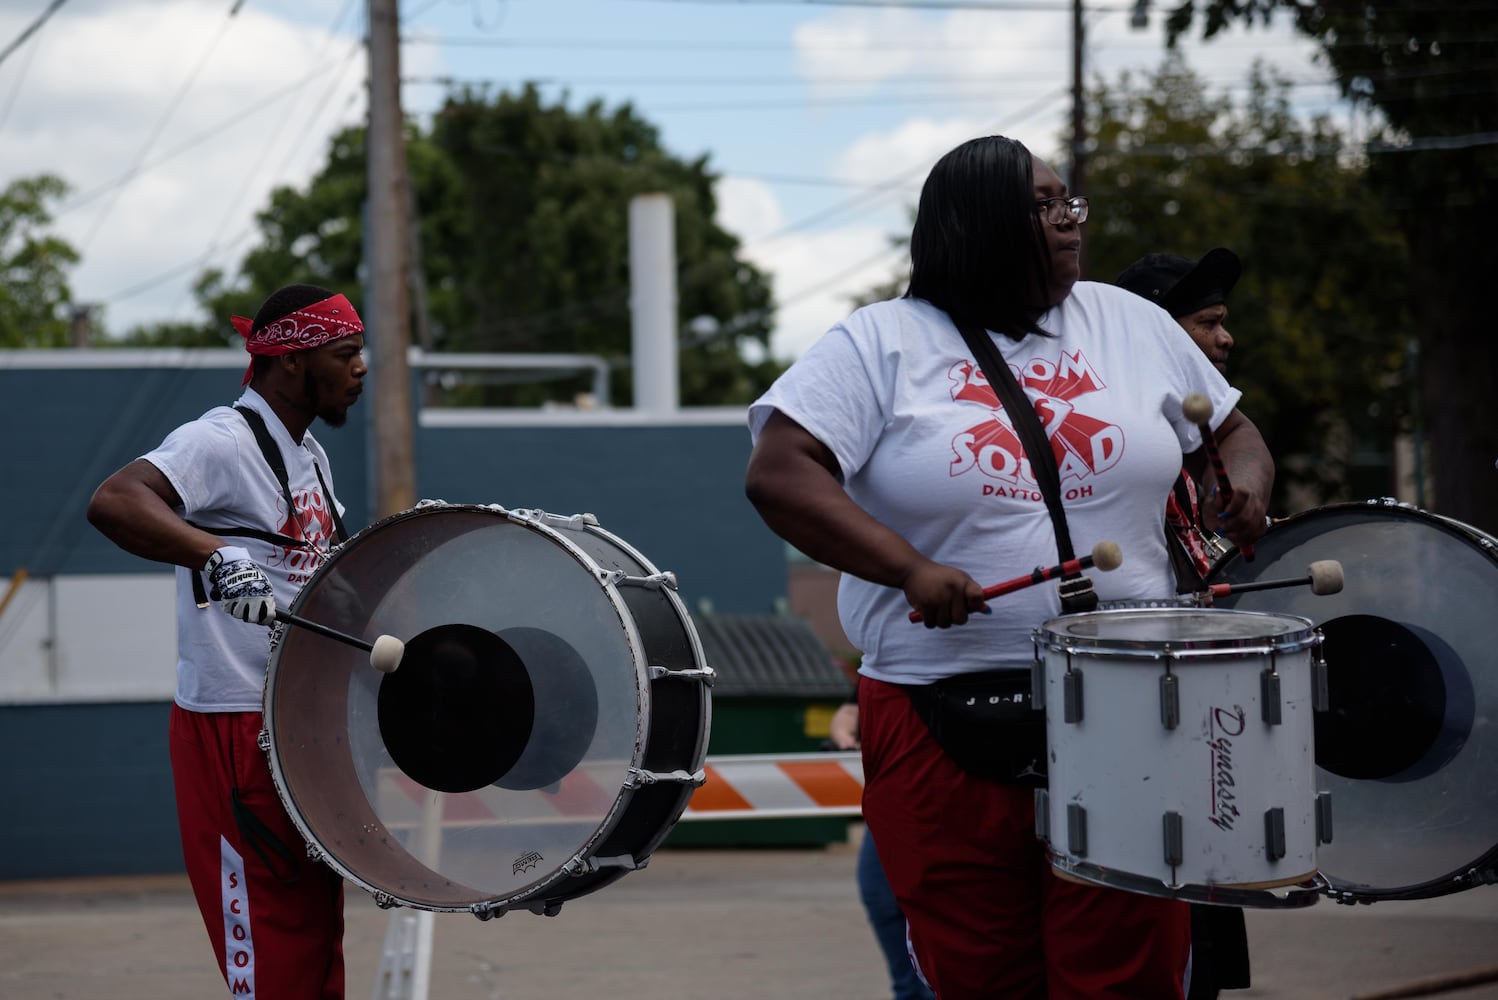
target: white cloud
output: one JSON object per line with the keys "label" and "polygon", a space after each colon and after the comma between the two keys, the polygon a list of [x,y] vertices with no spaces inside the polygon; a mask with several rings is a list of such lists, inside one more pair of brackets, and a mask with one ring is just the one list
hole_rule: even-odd
{"label": "white cloud", "polygon": [[836,161],[835,172],[840,178],[860,184],[885,184],[896,182],[906,201],[913,204],[930,168],[941,156],[964,141],[988,133],[983,122],[975,119],[957,118],[942,120],[921,118],[904,121],[891,130],[867,133],[845,148]]}
{"label": "white cloud", "polygon": [[873,226],[851,226],[815,233],[793,233],[747,247],[745,257],[774,276],[775,297],[779,307],[771,343],[772,356],[784,360],[794,360],[822,334],[851,311],[850,298],[902,272],[904,252],[890,249],[889,231]]}
{"label": "white cloud", "polygon": [[758,179],[728,176],[719,179],[716,184],[717,220],[723,228],[738,235],[746,243],[764,239],[779,231],[784,226],[784,213],[779,201],[770,185]]}
{"label": "white cloud", "polygon": [[[246,244],[229,253],[211,251],[245,232],[275,184],[302,184],[322,162],[331,129],[363,113],[361,93],[364,61],[356,37],[328,35],[327,25],[298,24],[247,4],[231,19],[228,6],[187,0],[111,1],[65,7],[0,68],[0,94],[10,94],[0,137],[5,151],[0,183],[45,172],[60,175],[73,191],[54,207],[56,231],[84,256],[70,279],[78,302],[104,302],[110,332],[122,332],[134,323],[192,316],[189,286],[205,265],[234,268]],[[15,37],[36,15],[0,11],[0,37]],[[118,295],[176,270],[182,272],[135,296]],[[322,3],[300,15],[332,18],[333,4]]]}
{"label": "white cloud", "polygon": [[[55,229],[85,254],[70,278],[79,301],[107,300],[109,329],[193,315],[188,287],[206,265],[235,270],[247,246],[254,219],[274,185],[302,186],[325,161],[328,134],[363,118],[365,70],[356,0],[253,0],[228,19],[229,0],[72,0],[0,68],[0,183],[46,171],[64,176],[75,192],[62,203]],[[773,274],[782,308],[774,353],[791,358],[847,312],[846,296],[887,279],[904,262],[895,254],[863,266],[909,225],[908,214],[931,163],[948,149],[975,135],[1001,131],[1053,161],[1070,102],[1071,13],[821,8],[787,29],[785,13],[763,14],[772,31],[789,31],[812,105],[805,113],[676,118],[661,126],[680,144],[718,154],[720,223],[744,238],[746,256]],[[1310,44],[1286,32],[1234,32],[1193,54],[1215,88],[1241,82],[1250,60],[1262,53],[1308,77]],[[1163,56],[1158,20],[1147,34],[1128,31],[1126,14],[1114,11],[1089,18],[1089,72],[1113,75],[1125,65],[1153,68]],[[514,5],[503,26],[519,36],[554,37],[583,23],[579,3]],[[449,61],[492,59],[485,51],[423,44],[402,46],[402,71],[413,76],[444,74]],[[426,5],[411,30],[437,38],[478,31],[464,5]],[[838,189],[799,187],[734,174],[751,169],[719,152],[732,149],[762,175],[822,175],[854,186]],[[0,39],[16,38],[42,6],[0,2]],[[630,10],[628,33],[665,32],[680,11]],[[597,52],[555,53],[557,77],[596,75]],[[412,87],[406,110],[427,113],[438,91]],[[593,34],[605,33],[618,4],[599,3]],[[889,97],[874,104],[814,105],[817,98]],[[118,295],[175,269],[181,273],[129,298]],[[139,161],[139,175],[119,183]]]}

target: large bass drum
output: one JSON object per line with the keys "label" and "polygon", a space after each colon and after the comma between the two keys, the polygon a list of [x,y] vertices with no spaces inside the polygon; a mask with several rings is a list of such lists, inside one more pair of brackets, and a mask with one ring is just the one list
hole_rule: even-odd
{"label": "large bass drum", "polygon": [[1323,506],[1276,522],[1256,544],[1252,560],[1232,550],[1212,568],[1208,583],[1244,583],[1302,576],[1311,562],[1333,558],[1342,564],[1346,581],[1341,593],[1317,597],[1304,587],[1252,591],[1217,599],[1220,607],[1304,616],[1320,628],[1328,671],[1329,707],[1314,716],[1317,787],[1330,792],[1334,829],[1318,855],[1328,895],[1346,902],[1423,898],[1451,893],[1493,881],[1498,860],[1498,616],[1498,540],[1471,526],[1388,500]]}
{"label": "large bass drum", "polygon": [[387,674],[373,669],[367,654],[308,629],[278,627],[266,675],[263,743],[280,796],[313,852],[384,905],[474,913],[484,919],[517,907],[552,915],[564,901],[595,891],[644,864],[680,817],[703,775],[709,725],[711,672],[670,573],[662,573],[588,514],[563,517],[535,511],[426,502],[366,528],[338,548],[302,589],[290,608],[298,616],[363,639],[389,634],[406,643],[399,669]]}

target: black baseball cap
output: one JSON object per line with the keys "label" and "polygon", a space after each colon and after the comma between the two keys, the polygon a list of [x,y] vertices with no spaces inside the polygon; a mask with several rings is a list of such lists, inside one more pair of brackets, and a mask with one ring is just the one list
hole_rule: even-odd
{"label": "black baseball cap", "polygon": [[1240,276],[1242,268],[1240,258],[1230,250],[1220,247],[1210,250],[1197,261],[1176,254],[1154,253],[1145,255],[1126,268],[1116,279],[1115,284],[1160,305],[1173,317],[1187,315],[1209,306],[1223,303]]}

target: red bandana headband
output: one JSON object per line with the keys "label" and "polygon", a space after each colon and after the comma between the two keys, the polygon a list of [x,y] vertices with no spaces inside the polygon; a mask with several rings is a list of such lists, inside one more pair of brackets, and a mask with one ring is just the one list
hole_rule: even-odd
{"label": "red bandana headband", "polygon": [[[349,300],[340,293],[297,310],[267,324],[258,331],[253,331],[253,320],[240,316],[231,316],[231,324],[246,341],[246,350],[252,355],[280,355],[313,349],[346,336],[363,333],[364,326]],[[253,365],[246,370],[242,385],[250,381]]]}

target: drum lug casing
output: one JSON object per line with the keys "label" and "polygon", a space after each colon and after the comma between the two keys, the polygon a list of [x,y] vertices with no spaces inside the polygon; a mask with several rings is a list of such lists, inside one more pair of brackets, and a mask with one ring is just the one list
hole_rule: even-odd
{"label": "drum lug casing", "polygon": [[[504,916],[512,907],[497,903],[482,902],[473,904],[469,908],[469,912],[482,922]],[[551,917],[558,915],[564,901],[542,899],[524,904],[525,908],[533,914]]]}
{"label": "drum lug casing", "polygon": [[1320,633],[1317,632],[1317,653],[1313,658],[1311,666],[1312,696],[1312,709],[1316,712],[1326,712],[1330,707],[1329,672],[1325,658],[1320,652]]}
{"label": "drum lug casing", "polygon": [[1286,842],[1284,809],[1280,807],[1273,807],[1265,812],[1266,856],[1271,860],[1278,860],[1286,856]]}
{"label": "drum lug casing", "polygon": [[706,781],[705,769],[699,769],[694,772],[679,770],[668,772],[658,772],[637,768],[631,768],[625,781],[623,787],[627,789],[632,789],[664,782],[674,782],[699,787]]}
{"label": "drum lug casing", "polygon": [[1068,850],[1074,855],[1084,858],[1087,854],[1086,819],[1086,809],[1078,803],[1068,803],[1067,808],[1067,822]]}
{"label": "drum lug casing", "polygon": [[1044,710],[1046,706],[1046,685],[1043,660],[1039,655],[1037,646],[1037,657],[1032,661],[1031,672],[1031,692],[1032,708],[1038,710]]}
{"label": "drum lug casing", "polygon": [[643,576],[630,576],[620,571],[600,569],[597,574],[601,583],[606,586],[631,586],[654,590],[668,589],[674,591],[678,589],[675,573],[667,571]]}
{"label": "drum lug casing", "polygon": [[1168,730],[1177,729],[1180,719],[1179,680],[1176,675],[1168,672],[1159,677],[1160,713],[1162,726]]}
{"label": "drum lug casing", "polygon": [[716,679],[716,672],[713,668],[706,666],[696,669],[673,670],[661,665],[651,664],[648,669],[651,681],[665,679],[697,681],[711,687]]}
{"label": "drum lug casing", "polygon": [[1035,788],[1034,795],[1035,825],[1037,838],[1043,841],[1048,841],[1050,833],[1049,810],[1049,798],[1047,788]]}
{"label": "drum lug casing", "polygon": [[396,908],[401,905],[393,895],[383,891],[378,891],[371,893],[373,900],[380,909],[385,910]]}
{"label": "drum lug casing", "polygon": [[626,871],[634,871],[646,867],[648,861],[637,860],[632,854],[606,857],[599,856],[583,858],[576,856],[562,867],[568,876],[575,877],[596,872],[605,869],[622,869]]}
{"label": "drum lug casing", "polygon": [[1181,814],[1170,810],[1162,815],[1163,861],[1174,869],[1182,864],[1184,859],[1183,822]]}
{"label": "drum lug casing", "polygon": [[1331,843],[1333,839],[1333,822],[1332,793],[1325,791],[1317,792],[1315,807],[1315,818],[1317,842],[1321,844]]}
{"label": "drum lug casing", "polygon": [[269,752],[272,745],[271,735],[268,729],[261,729],[258,734],[256,742],[259,749],[263,752]]}
{"label": "drum lug casing", "polygon": [[520,509],[508,510],[498,505],[491,505],[491,509],[503,514],[513,521],[536,524],[555,529],[583,530],[589,527],[600,525],[600,521],[594,514],[586,513],[563,515],[532,509]]}
{"label": "drum lug casing", "polygon": [[1082,683],[1082,673],[1072,666],[1068,650],[1068,666],[1062,677],[1063,705],[1063,721],[1072,724],[1081,722],[1083,718]]}
{"label": "drum lug casing", "polygon": [[1263,721],[1268,725],[1275,726],[1281,725],[1283,720],[1282,710],[1280,677],[1273,666],[1265,669],[1260,676],[1261,700],[1261,712]]}

